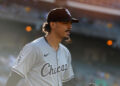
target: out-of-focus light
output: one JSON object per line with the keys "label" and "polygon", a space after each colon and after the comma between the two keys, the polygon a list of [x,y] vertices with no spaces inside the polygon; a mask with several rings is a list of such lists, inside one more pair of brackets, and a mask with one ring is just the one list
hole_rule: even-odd
{"label": "out-of-focus light", "polygon": [[110,78],[110,74],[109,73],[105,73],[105,78],[108,79]]}
{"label": "out-of-focus light", "polygon": [[108,46],[112,46],[113,42],[112,40],[108,40],[107,43]]}
{"label": "out-of-focus light", "polygon": [[25,7],[26,12],[30,12],[31,10],[31,8],[29,7]]}
{"label": "out-of-focus light", "polygon": [[28,26],[24,29],[28,32],[31,32],[32,31],[32,27],[30,26]]}
{"label": "out-of-focus light", "polygon": [[112,28],[113,24],[112,26],[112,23],[108,23],[107,26],[108,28]]}

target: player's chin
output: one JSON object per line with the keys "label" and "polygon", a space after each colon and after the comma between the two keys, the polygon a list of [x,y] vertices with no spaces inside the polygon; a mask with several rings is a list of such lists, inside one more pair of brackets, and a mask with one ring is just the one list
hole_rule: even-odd
{"label": "player's chin", "polygon": [[64,37],[64,42],[67,44],[71,44],[72,42],[71,38],[69,37],[71,36],[66,36],[68,37]]}
{"label": "player's chin", "polygon": [[64,39],[69,39],[70,37],[71,36],[68,35],[64,36]]}
{"label": "player's chin", "polygon": [[70,34],[67,33],[66,35],[66,32],[62,38],[65,39],[69,39],[70,38]]}

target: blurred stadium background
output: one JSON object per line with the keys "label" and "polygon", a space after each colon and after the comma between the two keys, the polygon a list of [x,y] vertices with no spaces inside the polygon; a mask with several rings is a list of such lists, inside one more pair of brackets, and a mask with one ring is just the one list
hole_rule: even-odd
{"label": "blurred stadium background", "polygon": [[72,35],[71,34],[72,40],[72,44],[68,45],[65,45],[70,49],[72,56],[72,60],[73,68],[75,73],[75,77],[74,81],[66,85],[71,86],[88,86],[88,83],[96,83],[97,86],[120,86],[120,32],[120,0],[0,0],[0,86],[4,86],[8,78],[10,71],[11,66],[13,65],[17,56],[24,45],[29,42],[41,36],[41,27],[42,23],[46,21],[46,17],[49,10],[54,8],[57,7],[65,7],[69,9],[72,15],[80,20],[81,21],[77,24],[73,24]]}

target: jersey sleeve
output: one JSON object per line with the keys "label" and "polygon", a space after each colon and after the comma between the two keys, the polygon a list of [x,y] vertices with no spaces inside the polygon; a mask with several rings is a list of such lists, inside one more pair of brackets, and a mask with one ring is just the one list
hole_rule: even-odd
{"label": "jersey sleeve", "polygon": [[71,62],[71,55],[72,54],[68,53],[68,67],[66,71],[65,72],[63,77],[64,77],[62,81],[62,82],[66,82],[72,79],[73,77],[74,79],[74,74]]}
{"label": "jersey sleeve", "polygon": [[12,67],[12,71],[13,71],[20,75],[24,78],[28,75],[27,74],[31,69],[34,65],[36,61],[36,56],[37,58],[36,53],[34,47],[29,44],[28,44],[25,46],[24,47],[21,51],[17,58],[16,64]]}

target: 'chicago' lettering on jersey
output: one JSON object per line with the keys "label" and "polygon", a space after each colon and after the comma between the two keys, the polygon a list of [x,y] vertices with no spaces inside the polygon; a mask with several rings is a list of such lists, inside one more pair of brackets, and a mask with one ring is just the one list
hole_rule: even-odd
{"label": "'chicago' lettering on jersey", "polygon": [[[48,63],[47,63],[44,65],[43,66],[41,70],[41,75],[44,77],[48,75],[56,74],[56,73],[67,70],[67,64],[61,65],[63,66],[58,66],[57,68],[53,68],[52,65],[51,65]],[[45,72],[45,69],[48,69],[48,72]]]}

